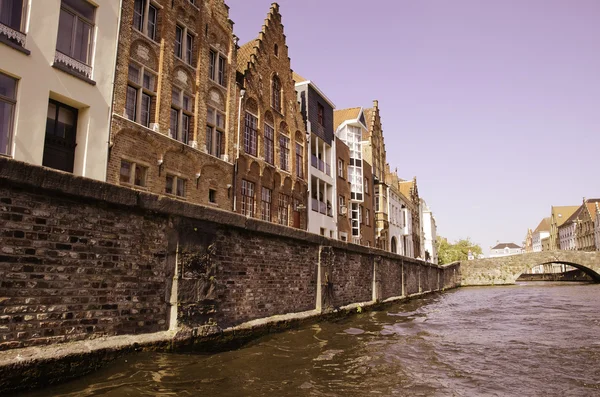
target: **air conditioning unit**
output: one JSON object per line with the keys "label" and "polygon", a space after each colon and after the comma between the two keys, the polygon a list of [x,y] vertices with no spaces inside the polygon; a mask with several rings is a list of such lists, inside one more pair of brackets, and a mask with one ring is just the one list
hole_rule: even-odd
{"label": "air conditioning unit", "polygon": [[342,215],[346,215],[347,213],[347,207],[345,206],[341,206],[340,209],[340,214]]}

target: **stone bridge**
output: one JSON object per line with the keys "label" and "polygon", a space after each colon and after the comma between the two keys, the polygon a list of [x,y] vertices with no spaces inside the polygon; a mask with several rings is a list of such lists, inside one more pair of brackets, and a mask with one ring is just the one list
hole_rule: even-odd
{"label": "stone bridge", "polygon": [[568,251],[544,251],[501,257],[480,259],[468,261],[462,261],[460,265],[462,278],[461,279],[461,286],[514,284],[519,276],[535,266],[552,263],[566,264],[581,270],[591,277],[595,282],[600,283],[600,252]]}

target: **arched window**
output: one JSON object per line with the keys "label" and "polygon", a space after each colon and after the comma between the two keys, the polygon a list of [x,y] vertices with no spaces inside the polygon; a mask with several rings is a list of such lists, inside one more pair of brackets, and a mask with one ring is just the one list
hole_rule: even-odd
{"label": "arched window", "polygon": [[277,76],[273,76],[272,82],[272,86],[271,105],[276,111],[281,112],[281,84],[279,79]]}
{"label": "arched window", "polygon": [[395,237],[392,237],[391,242],[391,252],[394,253],[398,253],[397,250],[397,242]]}
{"label": "arched window", "polygon": [[279,54],[278,49],[278,44],[275,44],[274,47],[274,54],[277,58]]}

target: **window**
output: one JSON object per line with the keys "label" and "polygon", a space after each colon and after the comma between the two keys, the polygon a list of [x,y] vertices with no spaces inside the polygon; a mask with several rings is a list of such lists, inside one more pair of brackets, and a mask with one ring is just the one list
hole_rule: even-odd
{"label": "window", "polygon": [[369,194],[369,182],[368,178],[364,178],[364,192],[365,194]]}
{"label": "window", "polygon": [[170,113],[170,129],[169,133],[170,137],[186,144],[189,142],[189,134],[191,130],[191,120],[193,116],[193,97],[189,95],[177,88],[172,88],[172,105]]}
{"label": "window", "polygon": [[370,226],[370,211],[369,209],[365,209],[365,222],[366,226]]}
{"label": "window", "polygon": [[285,171],[289,171],[289,143],[290,139],[284,135],[280,135],[279,144],[280,142],[280,168]]}
{"label": "window", "polygon": [[216,203],[216,190],[212,189],[209,189],[209,202],[212,203]]}
{"label": "window", "polygon": [[317,103],[318,117],[318,123],[322,126],[324,126],[324,108],[322,104],[321,103]]}
{"label": "window", "polygon": [[192,34],[188,30],[187,28],[177,25],[176,27],[175,44],[174,50],[175,56],[185,61],[187,64],[192,65],[193,61],[193,43],[194,39]]}
{"label": "window", "polygon": [[136,186],[145,187],[146,185],[147,167],[140,165],[136,163],[125,160],[121,160],[120,177],[120,183],[123,184],[135,185]]}
{"label": "window", "polygon": [[302,178],[304,177],[303,172],[303,146],[298,143],[296,143],[296,173],[297,177]]}
{"label": "window", "polygon": [[47,112],[47,117],[42,165],[68,172],[73,172],[77,129],[78,110],[57,101],[49,100]]}
{"label": "window", "polygon": [[17,80],[4,74],[0,73],[0,155],[10,155],[11,150],[11,146],[13,126],[13,121],[16,102],[16,98]]}
{"label": "window", "polygon": [[274,54],[277,58],[279,54],[278,48],[278,44],[275,44],[274,47]]}
{"label": "window", "polygon": [[151,112],[151,106],[156,94],[156,75],[147,68],[138,64],[130,63],[128,73],[128,82],[126,100],[125,116],[129,119],[148,127],[152,121]]}
{"label": "window", "polygon": [[246,180],[242,180],[241,192],[242,196],[242,202],[241,208],[242,214],[248,217],[253,217],[254,213],[254,192],[255,184]]}
{"label": "window", "polygon": [[277,76],[273,76],[272,83],[271,106],[276,110],[281,113],[281,84],[279,79]]}
{"label": "window", "polygon": [[166,182],[165,193],[175,195],[181,197],[185,197],[186,180],[176,176],[167,174],[166,178]]}
{"label": "window", "polygon": [[274,164],[274,128],[265,122],[264,129],[264,151],[265,161],[270,164]]}
{"label": "window", "polygon": [[64,64],[75,71],[85,74],[88,78],[91,77],[91,63],[95,7],[84,0],[62,0],[60,13],[55,61],[60,62]]}
{"label": "window", "polygon": [[219,157],[224,154],[225,119],[226,115],[213,108],[209,107],[207,109],[206,145],[207,153],[214,156]]}
{"label": "window", "polygon": [[271,211],[272,193],[271,189],[269,189],[264,187],[262,188],[261,203],[261,219],[267,221],[271,222]]}
{"label": "window", "polygon": [[363,224],[364,223],[363,220],[363,206],[361,206],[363,205],[359,206],[359,223]]}
{"label": "window", "polygon": [[134,10],[133,27],[147,36],[156,42],[156,36],[157,16],[158,12],[156,7],[151,4],[150,0],[135,0],[134,5]]}
{"label": "window", "polygon": [[222,86],[225,86],[226,68],[226,58],[222,55],[213,50],[210,50],[209,55],[209,78]]}
{"label": "window", "polygon": [[245,119],[244,142],[244,151],[249,154],[256,156],[257,154],[257,117],[250,113],[246,112]]}
{"label": "window", "polygon": [[3,25],[0,31],[0,35],[21,46],[25,46],[25,36],[22,32],[24,31],[24,20],[26,1],[20,0],[0,0],[0,25]]}
{"label": "window", "polygon": [[344,162],[342,159],[338,159],[338,177],[344,178]]}
{"label": "window", "polygon": [[345,197],[341,195],[340,195],[338,199],[339,205],[339,212],[341,215],[345,215],[341,212],[343,212],[343,207],[344,209],[346,204]]}
{"label": "window", "polygon": [[286,195],[280,192],[279,197],[279,204],[278,209],[279,217],[278,215],[279,224],[286,226],[288,226],[289,218],[289,196]]}

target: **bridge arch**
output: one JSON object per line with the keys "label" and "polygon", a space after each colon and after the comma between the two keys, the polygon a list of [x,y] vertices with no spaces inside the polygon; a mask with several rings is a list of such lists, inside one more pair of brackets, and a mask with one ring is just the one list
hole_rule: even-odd
{"label": "bridge arch", "polygon": [[582,271],[590,277],[595,283],[600,283],[600,252],[566,251],[543,251],[510,256],[480,259],[468,261],[462,261],[460,266],[461,276],[461,285],[465,286],[472,285],[487,285],[514,284],[519,276],[535,266],[553,263],[566,264]]}

